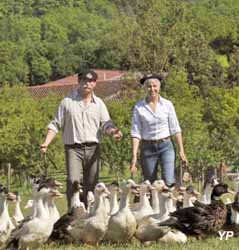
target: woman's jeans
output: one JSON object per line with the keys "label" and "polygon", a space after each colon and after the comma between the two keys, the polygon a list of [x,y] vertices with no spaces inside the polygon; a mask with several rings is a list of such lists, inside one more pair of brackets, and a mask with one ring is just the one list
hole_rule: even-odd
{"label": "woman's jeans", "polygon": [[170,138],[166,140],[159,143],[153,143],[153,144],[145,142],[142,142],[141,147],[140,157],[142,169],[143,171],[144,180],[148,180],[152,183],[157,179],[158,167],[159,163],[161,167],[162,179],[165,181],[166,185],[170,186],[175,183],[175,151],[174,146]]}

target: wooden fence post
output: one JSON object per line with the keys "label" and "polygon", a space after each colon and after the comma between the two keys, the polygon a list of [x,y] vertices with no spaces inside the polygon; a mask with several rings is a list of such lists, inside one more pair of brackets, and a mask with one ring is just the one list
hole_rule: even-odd
{"label": "wooden fence post", "polygon": [[10,190],[11,175],[11,163],[7,163],[7,189]]}

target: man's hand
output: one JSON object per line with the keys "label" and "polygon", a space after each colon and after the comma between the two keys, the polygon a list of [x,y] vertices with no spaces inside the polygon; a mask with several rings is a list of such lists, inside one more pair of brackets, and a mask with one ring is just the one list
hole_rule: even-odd
{"label": "man's hand", "polygon": [[121,131],[119,130],[121,129],[115,128],[111,128],[111,129],[110,133],[113,138],[117,140],[121,140],[121,139],[123,135]]}

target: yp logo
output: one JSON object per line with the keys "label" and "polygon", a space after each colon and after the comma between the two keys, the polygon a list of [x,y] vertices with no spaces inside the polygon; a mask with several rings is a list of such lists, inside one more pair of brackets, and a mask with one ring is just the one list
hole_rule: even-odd
{"label": "yp logo", "polygon": [[218,231],[220,239],[221,240],[227,240],[233,237],[234,236],[234,232],[232,231]]}

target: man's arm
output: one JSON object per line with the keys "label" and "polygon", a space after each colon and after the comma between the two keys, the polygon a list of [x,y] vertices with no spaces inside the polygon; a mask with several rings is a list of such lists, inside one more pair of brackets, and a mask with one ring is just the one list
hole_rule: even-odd
{"label": "man's arm", "polygon": [[56,136],[56,132],[54,130],[50,129],[49,128],[44,142],[44,143],[40,145],[40,149],[42,153],[46,153],[48,145],[50,144],[55,137]]}

